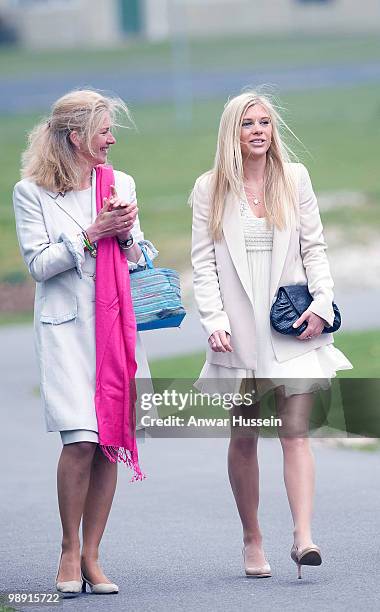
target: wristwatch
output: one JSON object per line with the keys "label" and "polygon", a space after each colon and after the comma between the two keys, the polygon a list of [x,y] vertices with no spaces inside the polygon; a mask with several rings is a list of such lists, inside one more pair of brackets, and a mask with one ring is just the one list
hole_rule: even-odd
{"label": "wristwatch", "polygon": [[132,235],[126,240],[124,241],[118,239],[119,245],[121,249],[126,250],[130,249],[132,247],[134,243],[134,239]]}

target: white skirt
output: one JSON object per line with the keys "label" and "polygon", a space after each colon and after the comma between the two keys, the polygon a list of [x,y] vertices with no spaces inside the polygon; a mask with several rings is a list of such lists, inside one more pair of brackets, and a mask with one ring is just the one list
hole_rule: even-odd
{"label": "white skirt", "polygon": [[342,352],[331,344],[311,350],[307,353],[280,363],[275,356],[272,344],[269,314],[270,310],[270,292],[271,250],[252,250],[247,252],[248,263],[252,288],[256,326],[257,358],[257,370],[230,368],[206,362],[195,385],[200,392],[207,393],[238,393],[241,386],[242,379],[260,379],[263,392],[275,387],[282,386],[286,397],[294,394],[305,393],[329,387],[331,378],[335,377],[338,370],[352,369],[352,365]]}

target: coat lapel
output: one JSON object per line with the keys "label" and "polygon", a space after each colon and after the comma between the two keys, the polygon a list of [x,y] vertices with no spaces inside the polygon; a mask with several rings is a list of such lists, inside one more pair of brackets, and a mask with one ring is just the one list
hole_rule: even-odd
{"label": "coat lapel", "polygon": [[[67,194],[53,192],[45,190],[50,199],[55,202],[58,208],[65,212],[68,220],[68,222],[71,218],[72,224],[76,222],[82,226],[85,224],[85,219],[83,215],[83,212],[75,196],[72,192],[67,192]],[[93,186],[92,191],[95,190]],[[92,199],[93,202],[93,196]],[[93,209],[92,212],[93,215]]]}
{"label": "coat lapel", "polygon": [[249,270],[248,265],[242,222],[241,221],[239,200],[233,193],[229,192],[226,198],[224,215],[223,220],[223,232],[231,258],[235,267],[238,276],[251,302],[253,301]]}

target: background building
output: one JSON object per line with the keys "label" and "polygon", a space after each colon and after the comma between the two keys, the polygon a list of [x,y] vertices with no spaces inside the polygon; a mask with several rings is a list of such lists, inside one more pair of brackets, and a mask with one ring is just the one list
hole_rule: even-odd
{"label": "background building", "polygon": [[380,31],[380,2],[376,0],[364,0],[360,2],[352,0],[208,0],[144,0],[144,30],[147,37],[153,39],[170,37],[182,23],[189,35],[198,36],[246,33],[252,32],[260,34],[298,32],[313,32],[318,33]]}
{"label": "background building", "polygon": [[273,33],[323,33],[340,32],[355,33],[380,30],[380,2],[376,0],[300,0],[106,0],[0,0],[0,29],[4,30],[3,38],[9,37],[9,28],[13,29],[20,44],[29,48],[112,47],[129,37],[138,35],[151,40],[165,40],[183,31],[192,37],[246,33],[268,34]]}

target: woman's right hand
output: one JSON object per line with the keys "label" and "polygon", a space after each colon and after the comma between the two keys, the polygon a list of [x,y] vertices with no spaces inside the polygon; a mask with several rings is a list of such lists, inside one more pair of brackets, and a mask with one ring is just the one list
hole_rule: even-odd
{"label": "woman's right hand", "polygon": [[101,238],[118,236],[119,234],[123,235],[132,229],[137,215],[138,210],[136,204],[129,204],[125,203],[114,209],[108,198],[103,198],[103,207],[99,212],[94,222],[86,231],[90,241],[93,243],[97,242]]}
{"label": "woman's right hand", "polygon": [[231,335],[223,330],[217,330],[209,337],[208,342],[211,349],[215,352],[233,352],[230,342]]}

